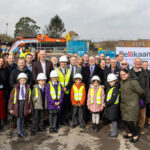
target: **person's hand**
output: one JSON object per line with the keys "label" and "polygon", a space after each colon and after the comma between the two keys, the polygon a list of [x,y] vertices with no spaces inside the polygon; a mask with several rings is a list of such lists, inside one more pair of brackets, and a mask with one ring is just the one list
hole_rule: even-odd
{"label": "person's hand", "polygon": [[101,107],[101,111],[103,111],[103,109],[105,108]]}
{"label": "person's hand", "polygon": [[55,106],[59,105],[58,104],[58,102],[55,102]]}
{"label": "person's hand", "polygon": [[13,112],[13,110],[10,110],[10,114],[14,113]]}
{"label": "person's hand", "polygon": [[67,88],[64,88],[64,92],[68,91],[67,90]]}
{"label": "person's hand", "polygon": [[81,105],[79,102],[78,106],[80,107]]}
{"label": "person's hand", "polygon": [[60,102],[57,102],[57,105],[60,105]]}
{"label": "person's hand", "polygon": [[31,113],[31,109],[29,109],[29,115]]}

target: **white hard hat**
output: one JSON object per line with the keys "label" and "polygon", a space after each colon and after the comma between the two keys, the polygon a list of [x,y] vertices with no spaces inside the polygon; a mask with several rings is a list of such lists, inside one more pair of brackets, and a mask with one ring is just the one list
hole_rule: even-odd
{"label": "white hard hat", "polygon": [[21,79],[22,78],[28,79],[27,75],[24,73],[20,73],[17,78],[17,80]]}
{"label": "white hard hat", "polygon": [[74,79],[78,79],[77,78],[82,80],[82,75],[79,73],[78,73],[74,75]]}
{"label": "white hard hat", "polygon": [[51,79],[53,77],[59,77],[59,75],[57,71],[56,70],[52,70],[50,74]]}
{"label": "white hard hat", "polygon": [[96,80],[100,82],[100,80],[99,76],[95,75],[96,76],[93,76],[91,81],[94,82],[92,81]]}
{"label": "white hard hat", "polygon": [[111,82],[112,81],[117,80],[117,76],[115,74],[111,73],[109,74],[108,74],[107,78],[107,82]]}
{"label": "white hard hat", "polygon": [[67,60],[66,56],[61,56],[59,60],[59,62],[68,62],[68,58]]}
{"label": "white hard hat", "polygon": [[37,80],[46,80],[47,78],[45,74],[43,73],[39,73],[37,77]]}

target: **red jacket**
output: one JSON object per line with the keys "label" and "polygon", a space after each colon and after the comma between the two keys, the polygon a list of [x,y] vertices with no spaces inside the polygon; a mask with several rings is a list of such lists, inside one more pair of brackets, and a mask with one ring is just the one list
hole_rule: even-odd
{"label": "red jacket", "polygon": [[73,106],[75,106],[77,104],[81,104],[83,106],[85,104],[86,94],[85,84],[83,83],[82,83],[79,85],[78,86],[75,82],[74,85],[76,85],[76,86],[79,90],[81,86],[84,86],[83,95],[81,101],[75,101],[74,96],[74,92],[73,87],[72,85],[71,92],[71,101]]}

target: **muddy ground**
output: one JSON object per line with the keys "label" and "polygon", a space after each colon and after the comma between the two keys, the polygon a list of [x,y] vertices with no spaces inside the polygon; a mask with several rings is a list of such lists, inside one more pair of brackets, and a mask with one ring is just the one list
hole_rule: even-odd
{"label": "muddy ground", "polygon": [[101,123],[101,128],[99,132],[98,133],[94,133],[91,129],[91,124],[88,124],[85,130],[81,129],[78,127],[74,129],[71,129],[71,127],[62,127],[60,128],[58,133],[56,134],[50,134],[49,131],[48,126],[46,133],[42,133],[38,132],[36,136],[31,138],[29,128],[26,128],[26,130],[29,135],[28,137],[23,139],[19,139],[17,136],[17,130],[8,128],[10,129],[5,128],[3,132],[0,133],[0,150],[150,150],[150,127],[146,128],[146,133],[145,135],[141,135],[140,140],[135,144],[130,143],[129,140],[125,140],[122,135],[125,134],[125,131],[118,131],[119,133],[117,138],[110,138],[106,135],[110,129],[110,125],[104,126]]}

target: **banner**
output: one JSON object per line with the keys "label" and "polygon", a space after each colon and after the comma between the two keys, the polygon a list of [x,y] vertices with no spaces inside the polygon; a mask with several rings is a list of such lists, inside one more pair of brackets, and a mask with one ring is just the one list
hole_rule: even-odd
{"label": "banner", "polygon": [[131,68],[132,68],[134,64],[134,59],[138,57],[139,57],[143,60],[141,61],[148,61],[149,66],[148,67],[150,70],[150,47],[116,47],[116,54],[118,54],[122,53],[124,55],[124,59],[128,61],[130,69]]}

